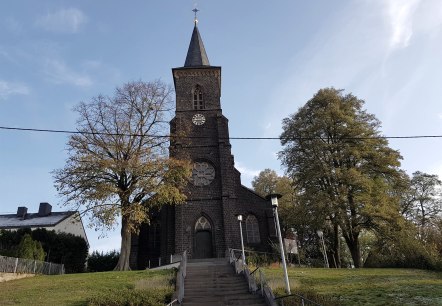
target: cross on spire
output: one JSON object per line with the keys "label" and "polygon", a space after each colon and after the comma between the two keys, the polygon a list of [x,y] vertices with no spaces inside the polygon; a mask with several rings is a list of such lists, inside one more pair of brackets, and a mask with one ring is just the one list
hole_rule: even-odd
{"label": "cross on spire", "polygon": [[191,11],[193,11],[195,15],[194,18],[194,22],[195,26],[196,26],[198,22],[197,17],[197,12],[200,11],[196,8],[195,8]]}

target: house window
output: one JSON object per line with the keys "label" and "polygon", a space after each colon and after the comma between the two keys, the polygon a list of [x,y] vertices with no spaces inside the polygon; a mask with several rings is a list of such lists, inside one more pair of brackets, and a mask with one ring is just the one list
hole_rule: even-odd
{"label": "house window", "polygon": [[204,109],[203,93],[201,87],[198,85],[196,85],[193,91],[193,105],[195,110],[199,110]]}
{"label": "house window", "polygon": [[257,218],[253,215],[248,215],[245,222],[246,226],[247,243],[252,244],[260,243],[260,239],[259,226]]}

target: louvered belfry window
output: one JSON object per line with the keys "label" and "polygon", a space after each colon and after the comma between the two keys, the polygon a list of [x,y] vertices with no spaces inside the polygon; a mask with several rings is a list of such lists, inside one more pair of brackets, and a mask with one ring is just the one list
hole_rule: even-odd
{"label": "louvered belfry window", "polygon": [[204,107],[203,92],[200,86],[198,85],[196,85],[193,92],[193,105],[195,110],[200,110],[206,108]]}

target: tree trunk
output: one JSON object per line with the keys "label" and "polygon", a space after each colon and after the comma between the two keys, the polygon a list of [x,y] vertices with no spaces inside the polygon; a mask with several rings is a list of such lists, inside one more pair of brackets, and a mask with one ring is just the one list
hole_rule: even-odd
{"label": "tree trunk", "polygon": [[361,257],[359,245],[359,237],[357,236],[352,236],[352,240],[350,241],[346,240],[347,242],[348,247],[350,251],[355,268],[360,268],[361,266]]}
{"label": "tree trunk", "polygon": [[333,260],[333,264],[335,267],[336,268],[341,268],[340,248],[339,229],[339,227],[337,223],[335,222],[333,222],[333,256],[334,256]]}
{"label": "tree trunk", "polygon": [[122,218],[121,239],[121,247],[119,259],[114,271],[125,271],[130,270],[129,261],[131,249],[131,233],[128,224],[127,218],[123,216]]}

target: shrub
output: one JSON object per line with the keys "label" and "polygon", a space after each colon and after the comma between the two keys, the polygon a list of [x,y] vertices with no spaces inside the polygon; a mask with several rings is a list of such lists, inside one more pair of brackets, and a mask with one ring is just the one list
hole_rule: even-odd
{"label": "shrub", "polygon": [[46,255],[44,251],[40,242],[33,240],[30,234],[26,233],[22,238],[19,244],[16,249],[15,256],[19,258],[31,259],[43,261]]}
{"label": "shrub", "polygon": [[66,233],[58,233],[54,231],[48,231],[44,229],[37,229],[32,231],[32,238],[41,242],[44,249],[47,254],[46,261],[57,263],[64,264],[66,273],[77,273],[85,271],[85,266],[88,253],[88,246],[86,241],[81,237]]}
{"label": "shrub", "polygon": [[7,256],[15,257],[17,248],[23,238],[27,233],[31,236],[33,240],[40,242],[43,249],[46,254],[45,261],[62,264],[64,264],[66,273],[71,273],[84,272],[86,260],[88,253],[88,246],[86,241],[81,237],[65,233],[58,233],[54,231],[48,231],[45,229],[36,229],[32,231],[29,229],[20,229],[16,231],[6,231],[4,230],[0,232],[0,254]]}
{"label": "shrub", "polygon": [[106,253],[95,251],[88,257],[88,262],[87,266],[89,272],[95,272],[112,271],[115,267],[118,261],[119,257],[119,252],[118,252],[114,250],[107,253]]}

